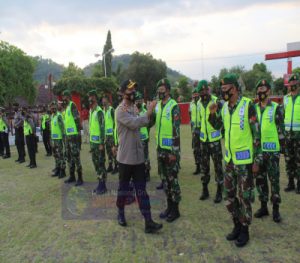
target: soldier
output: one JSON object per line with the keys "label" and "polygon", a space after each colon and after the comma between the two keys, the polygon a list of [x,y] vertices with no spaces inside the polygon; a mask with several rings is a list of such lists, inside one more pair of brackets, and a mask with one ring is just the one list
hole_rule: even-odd
{"label": "soldier", "polygon": [[159,169],[164,189],[167,199],[167,209],[160,214],[160,218],[164,219],[168,222],[172,222],[180,217],[179,207],[179,203],[181,200],[181,192],[178,180],[178,174],[180,166],[180,110],[177,102],[170,97],[170,92],[171,86],[168,79],[166,78],[159,80],[157,84],[158,95],[160,100],[155,109],[152,119],[156,126],[156,138],[158,162]]}
{"label": "soldier", "polygon": [[4,150],[5,150],[5,155],[3,151],[3,159],[6,159],[11,157],[9,141],[9,135],[10,127],[7,118],[5,114],[5,110],[1,108],[0,113],[0,140],[3,146],[3,150]]}
{"label": "soldier", "polygon": [[[113,154],[112,150],[114,143],[114,122],[115,124],[114,115],[114,108],[109,105],[109,101],[108,97],[104,96],[102,99],[103,111],[105,118],[105,147],[109,162],[109,165],[107,169],[107,172],[112,172],[112,171],[117,169],[116,159]],[[113,168],[113,164],[114,162],[114,166]]]}
{"label": "soldier", "polygon": [[145,220],[145,233],[154,233],[158,231],[162,228],[162,224],[158,224],[153,221],[151,215],[151,210],[149,197],[146,190],[145,161],[144,157],[143,146],[140,139],[140,128],[148,124],[152,112],[155,106],[155,102],[151,104],[146,114],[139,116],[137,109],[134,104],[135,96],[135,83],[130,80],[127,80],[121,84],[121,90],[123,94],[123,102],[119,106],[117,112],[117,128],[119,140],[119,147],[117,155],[117,159],[119,163],[119,184],[117,200],[116,204],[118,208],[118,224],[124,227],[127,226],[124,209],[125,207],[125,201],[128,195],[128,189],[130,180],[133,180],[136,195],[140,210]]}
{"label": "soldier", "polygon": [[259,172],[256,175],[256,185],[261,203],[261,208],[253,215],[257,218],[260,218],[269,214],[267,206],[268,198],[268,176],[271,184],[271,201],[273,205],[273,220],[277,223],[281,221],[279,210],[279,205],[281,201],[280,192],[280,186],[279,181],[280,173],[279,169],[280,149],[284,149],[284,128],[283,113],[281,107],[276,103],[271,101],[269,97],[271,90],[271,85],[267,80],[263,79],[256,84],[256,90],[259,102],[256,105],[257,116],[260,123],[261,135],[261,141],[263,156],[263,162],[260,166]]}
{"label": "soldier", "polygon": [[231,233],[226,236],[227,240],[235,240],[236,247],[241,247],[247,244],[249,240],[249,228],[252,218],[251,200],[253,200],[253,173],[257,173],[261,162],[261,154],[259,124],[257,117],[255,107],[248,98],[242,96],[239,91],[239,86],[236,74],[227,74],[221,81],[222,96],[225,101],[221,113],[221,115],[217,114],[217,104],[210,105],[210,112],[209,121],[216,130],[220,130],[223,124],[225,129],[225,164],[224,183],[226,204],[228,211],[232,216],[234,227]]}
{"label": "soldier", "polygon": [[27,147],[28,154],[30,159],[30,163],[26,166],[32,169],[37,167],[36,162],[36,145],[35,147],[36,139],[36,128],[34,124],[33,117],[26,107],[25,109],[24,107],[24,121],[23,125],[24,129],[24,133]]}
{"label": "soldier", "polygon": [[99,195],[103,194],[107,191],[106,184],[106,180],[107,176],[105,166],[105,150],[104,146],[105,140],[105,128],[104,113],[100,106],[97,104],[98,98],[96,90],[92,90],[88,93],[89,99],[90,110],[89,115],[89,127],[90,141],[90,145],[92,156],[93,163],[96,171],[99,183],[97,187],[93,192]]}
{"label": "soldier", "polygon": [[24,111],[20,108],[18,103],[16,103],[15,105],[14,103],[14,108],[15,114],[14,118],[15,138],[15,143],[18,153],[18,159],[15,161],[19,163],[24,163],[25,161],[25,150],[24,131],[23,127],[24,119]]}
{"label": "soldier", "polygon": [[221,109],[222,105],[215,96],[212,95],[211,96],[207,80],[201,80],[198,84],[198,91],[200,95],[201,99],[198,103],[198,106],[200,110],[200,116],[201,122],[200,127],[200,135],[201,145],[200,143],[201,166],[203,175],[201,179],[203,186],[202,196],[200,196],[200,200],[206,200],[209,196],[208,185],[210,181],[210,158],[211,156],[214,164],[215,177],[215,181],[217,185],[217,190],[214,202],[219,204],[222,200],[223,180],[222,155],[221,139],[222,137],[221,130],[212,127],[208,120],[210,114],[209,107],[213,104],[218,104],[218,109]]}
{"label": "soldier", "polygon": [[51,144],[50,140],[51,136],[50,137],[51,132],[50,129],[50,125],[51,119],[45,107],[43,107],[42,110],[41,118],[40,123],[40,129],[43,140],[44,145],[46,152],[46,156],[51,156],[52,154]]}
{"label": "soldier", "polygon": [[53,177],[57,177],[60,179],[66,177],[65,168],[64,150],[65,130],[64,125],[63,118],[61,114],[58,110],[58,106],[56,102],[52,102],[50,105],[50,109],[52,114],[51,119],[51,131],[52,147],[53,155],[55,159],[55,167],[54,172],[52,175]]}
{"label": "soldier", "polygon": [[[140,132],[142,143],[144,148],[145,164],[146,182],[150,181],[150,168],[151,170],[149,155],[149,130],[148,126],[147,126],[140,128]],[[141,117],[143,115],[147,112],[146,106],[143,100],[143,97],[141,93],[137,91],[136,94],[136,99],[135,103]]]}
{"label": "soldier", "polygon": [[294,179],[298,180],[297,181],[296,193],[300,195],[300,79],[298,74],[292,74],[289,80],[290,92],[285,98],[284,103],[284,119],[286,135],[286,153],[285,157],[286,165],[286,171],[289,179],[287,187],[284,189],[287,193],[295,189],[295,184]]}
{"label": "soldier", "polygon": [[[77,181],[75,186],[79,186],[83,184],[82,171],[82,167],[80,159],[80,133],[81,127],[80,120],[80,116],[76,106],[71,99],[71,93],[68,89],[63,92],[63,101],[66,108],[64,116],[65,131],[66,137],[66,151],[69,167],[70,173],[69,178],[64,182],[68,184]],[[75,174],[75,167],[77,167],[77,171],[78,177],[76,181]]]}
{"label": "soldier", "polygon": [[192,134],[192,145],[196,168],[195,172],[193,174],[195,175],[200,174],[200,122],[201,124],[200,115],[200,111],[198,102],[199,100],[199,95],[197,87],[196,86],[193,90],[192,95],[192,102],[191,100],[189,111]]}

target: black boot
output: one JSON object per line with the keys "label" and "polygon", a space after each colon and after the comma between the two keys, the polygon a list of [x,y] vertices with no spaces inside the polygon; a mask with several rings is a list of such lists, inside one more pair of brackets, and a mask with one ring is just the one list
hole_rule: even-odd
{"label": "black boot", "polygon": [[170,212],[171,208],[172,200],[168,198],[167,201],[167,206],[166,210],[160,213],[159,217],[162,219],[163,219],[167,218]]}
{"label": "black boot", "polygon": [[70,175],[68,179],[63,182],[67,184],[68,184],[72,183],[76,181],[75,176],[75,172],[74,171],[70,171]]}
{"label": "black boot", "polygon": [[83,184],[82,171],[78,171],[78,178],[76,182],[75,186],[81,186]]}
{"label": "black boot", "polygon": [[161,224],[159,224],[155,222],[151,219],[150,220],[146,220],[145,223],[145,233],[155,233],[161,229],[162,229],[163,225]]}
{"label": "black boot", "polygon": [[245,226],[243,225],[242,224],[240,234],[235,242],[235,245],[238,247],[242,247],[246,245],[248,243],[249,239],[249,229],[248,225]]}
{"label": "black boot", "polygon": [[113,170],[112,173],[113,174],[117,174],[118,172],[118,165],[116,162]]}
{"label": "black boot", "polygon": [[296,193],[299,194],[300,194],[300,179],[298,179],[297,184]]}
{"label": "black boot", "polygon": [[106,186],[105,181],[101,180],[100,179],[97,187],[96,190],[95,188],[93,192],[98,195],[102,195],[107,192],[107,190]]}
{"label": "black boot", "polygon": [[123,227],[126,227],[127,225],[127,223],[125,217],[124,209],[119,209],[118,212],[118,224]]}
{"label": "black boot", "polygon": [[293,178],[289,178],[288,184],[286,188],[284,190],[285,192],[289,192],[295,190],[295,186],[294,179]]}
{"label": "black boot", "polygon": [[220,203],[222,200],[222,185],[218,185],[217,188],[216,196],[214,200],[214,203]]}
{"label": "black boot", "polygon": [[203,189],[202,194],[199,199],[201,200],[205,200],[208,199],[209,195],[208,187],[207,184],[203,184]]}
{"label": "black boot", "polygon": [[60,176],[59,175],[60,173],[60,169],[59,168],[55,168],[51,176],[54,177]]}
{"label": "black boot", "polygon": [[241,229],[241,224],[237,218],[234,218],[233,220],[234,226],[233,230],[228,234],[227,234],[226,238],[229,242],[230,241],[237,239],[240,233]]}
{"label": "black boot", "polygon": [[158,190],[162,190],[163,188],[163,182],[162,182],[155,188]]}
{"label": "black boot", "polygon": [[65,169],[60,169],[60,172],[58,178],[60,179],[66,177]]}
{"label": "black boot", "polygon": [[196,164],[196,169],[194,173],[193,174],[193,175],[197,175],[200,174],[200,164]]}
{"label": "black boot", "polygon": [[269,214],[267,204],[267,202],[261,202],[261,208],[256,211],[254,215],[255,218],[262,218],[264,216],[268,216]]}
{"label": "black boot", "polygon": [[180,217],[179,209],[178,207],[179,203],[171,201],[171,208],[167,218],[166,221],[170,223],[174,221],[178,218]]}
{"label": "black boot", "polygon": [[273,207],[273,221],[277,223],[281,222],[281,217],[279,211],[279,206],[278,204],[274,204]]}
{"label": "black boot", "polygon": [[11,157],[11,155],[9,154],[5,154],[3,157],[3,159],[7,159]]}
{"label": "black boot", "polygon": [[112,163],[109,163],[109,165],[106,171],[108,173],[113,171]]}

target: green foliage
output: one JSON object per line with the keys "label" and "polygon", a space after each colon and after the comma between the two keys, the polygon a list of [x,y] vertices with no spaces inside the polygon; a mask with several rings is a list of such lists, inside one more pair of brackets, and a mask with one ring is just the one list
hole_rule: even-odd
{"label": "green foliage", "polygon": [[79,77],[84,77],[84,71],[82,69],[75,65],[75,63],[71,62],[70,62],[68,66],[62,73],[62,78],[66,78]]}
{"label": "green foliage", "polygon": [[296,73],[300,74],[300,67],[296,67],[298,68],[294,68],[292,72],[295,73]]}
{"label": "green foliage", "polygon": [[153,98],[156,93],[156,85],[157,81],[165,77],[167,68],[166,63],[161,60],[154,59],[150,53],[144,54],[137,52],[132,54],[132,58],[128,67],[126,74],[128,78],[132,79],[138,83],[138,90],[143,93],[146,99]]}
{"label": "green foliage", "polygon": [[20,96],[27,100],[29,104],[33,104],[36,96],[36,89],[34,84],[33,75],[36,63],[34,59],[26,55],[23,51],[16,47],[9,44],[9,43],[1,41],[0,44],[0,101],[4,104],[10,104],[14,102],[16,97]]}
{"label": "green foliage", "polygon": [[284,80],[283,78],[279,78],[274,81],[274,85],[273,94],[284,94],[286,93],[286,89],[284,85]]}
{"label": "green foliage", "polygon": [[99,62],[97,65],[96,63],[92,69],[92,77],[99,78],[104,77],[104,74],[102,66]]}
{"label": "green foliage", "polygon": [[[105,55],[106,74],[107,77],[111,77],[112,73],[112,52],[110,52]],[[103,49],[103,54],[104,54],[110,50],[113,46],[112,45],[111,34],[110,29],[107,34],[107,37],[106,42]],[[103,70],[104,68],[104,59],[102,62]]]}
{"label": "green foliage", "polygon": [[192,90],[191,86],[189,86],[189,83],[187,78],[185,77],[181,77],[179,80],[178,86],[179,92],[182,97],[182,101],[189,101],[191,100]]}

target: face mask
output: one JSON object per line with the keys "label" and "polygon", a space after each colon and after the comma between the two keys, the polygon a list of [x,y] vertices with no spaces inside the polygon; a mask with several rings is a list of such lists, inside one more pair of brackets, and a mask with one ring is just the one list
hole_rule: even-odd
{"label": "face mask", "polygon": [[65,107],[68,103],[68,102],[65,98],[63,101],[63,105],[65,105]]}
{"label": "face mask", "polygon": [[230,99],[230,98],[234,95],[230,93],[230,92],[232,88],[230,88],[230,89],[226,91],[222,91],[222,97],[225,101],[229,101]]}
{"label": "face mask", "polygon": [[88,100],[90,105],[94,104],[94,100],[92,99],[90,99]]}
{"label": "face mask", "polygon": [[206,101],[208,99],[208,95],[206,94],[202,95],[201,94],[201,99],[202,101]]}
{"label": "face mask", "polygon": [[127,99],[132,102],[136,101],[135,100],[135,94],[136,96],[135,92],[130,93],[132,94],[126,94]]}
{"label": "face mask", "polygon": [[259,101],[262,101],[266,99],[267,97],[267,93],[266,95],[267,91],[264,92],[259,92],[257,93]]}
{"label": "face mask", "polygon": [[51,112],[54,114],[56,113],[56,109],[54,108],[50,110],[52,111]]}
{"label": "face mask", "polygon": [[291,91],[293,91],[297,90],[298,86],[299,85],[294,85],[292,86],[291,87]]}
{"label": "face mask", "polygon": [[166,96],[166,93],[164,92],[160,92],[159,91],[158,96],[160,100],[164,100]]}

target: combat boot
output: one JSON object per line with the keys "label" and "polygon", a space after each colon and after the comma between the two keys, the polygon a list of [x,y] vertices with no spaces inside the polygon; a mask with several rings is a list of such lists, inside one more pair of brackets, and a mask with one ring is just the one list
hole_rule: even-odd
{"label": "combat boot", "polygon": [[300,194],[300,179],[298,179],[297,184],[296,193],[299,194]]}
{"label": "combat boot", "polygon": [[255,218],[262,218],[264,216],[268,216],[269,214],[267,204],[267,202],[261,202],[261,208],[256,211],[254,215]]}
{"label": "combat boot", "polygon": [[98,195],[102,195],[107,192],[107,188],[106,187],[105,181],[99,179],[99,182],[97,188],[93,190],[94,193]]}
{"label": "combat boot", "polygon": [[155,233],[159,231],[161,228],[162,230],[163,225],[161,224],[159,224],[155,222],[151,219],[147,220],[145,220],[145,233]]}
{"label": "combat boot", "polygon": [[172,200],[168,198],[167,201],[167,206],[166,210],[160,213],[159,217],[162,219],[163,219],[167,218],[170,212],[171,208]]}
{"label": "combat boot", "polygon": [[123,227],[126,227],[127,225],[127,223],[125,217],[124,209],[118,209],[118,224]]}
{"label": "combat boot", "polygon": [[118,172],[118,165],[116,162],[113,170],[112,173],[113,174],[117,174]]}
{"label": "combat boot", "polygon": [[279,211],[279,204],[274,204],[273,207],[273,221],[277,223],[281,222],[281,217]]}
{"label": "combat boot", "polygon": [[286,188],[284,190],[285,192],[289,192],[295,190],[295,186],[294,179],[293,178],[289,178],[288,184]]}
{"label": "combat boot", "polygon": [[74,171],[70,171],[70,175],[68,179],[63,182],[67,184],[68,184],[72,183],[76,181],[75,176],[75,172]]}
{"label": "combat boot", "polygon": [[59,176],[60,170],[59,168],[55,168],[51,176],[54,177],[55,177]]}
{"label": "combat boot", "polygon": [[217,188],[216,196],[214,200],[214,203],[220,203],[222,200],[222,185],[218,185]]}
{"label": "combat boot", "polygon": [[65,169],[60,169],[60,172],[58,178],[60,179],[66,177]]}
{"label": "combat boot", "polygon": [[248,243],[249,239],[249,229],[248,225],[245,226],[243,225],[242,224],[240,234],[237,239],[236,241],[235,239],[235,245],[238,247],[242,247],[246,245]]}
{"label": "combat boot", "polygon": [[194,173],[193,174],[193,175],[197,175],[200,174],[200,164],[196,164],[196,169]]}
{"label": "combat boot", "polygon": [[109,165],[106,171],[108,173],[113,171],[112,163],[109,163]]}
{"label": "combat boot", "polygon": [[208,199],[209,195],[208,186],[207,184],[203,184],[202,194],[199,199],[201,200],[205,200]]}
{"label": "combat boot", "polygon": [[179,203],[171,201],[171,208],[166,220],[166,221],[170,223],[174,221],[180,217],[179,209],[178,207]]}
{"label": "combat boot", "polygon": [[241,230],[241,226],[242,226],[238,219],[236,218],[233,219],[234,226],[233,230],[228,234],[227,234],[226,238],[229,242],[230,241],[234,240],[238,238]]}
{"label": "combat boot", "polygon": [[83,184],[82,171],[78,171],[78,178],[76,182],[75,186],[81,186]]}

